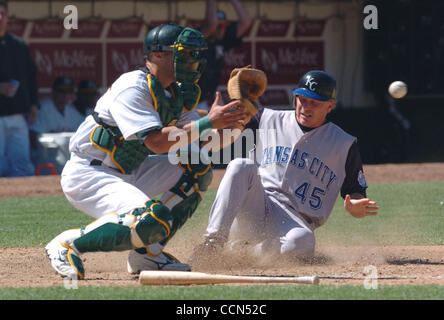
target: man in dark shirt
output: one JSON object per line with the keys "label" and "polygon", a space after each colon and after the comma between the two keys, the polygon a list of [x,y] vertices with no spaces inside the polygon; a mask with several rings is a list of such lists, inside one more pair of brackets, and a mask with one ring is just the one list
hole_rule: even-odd
{"label": "man in dark shirt", "polygon": [[86,116],[91,115],[93,111],[98,100],[100,96],[96,83],[90,80],[83,80],[78,83],[76,98],[73,103],[73,104],[82,115]]}
{"label": "man in dark shirt", "polygon": [[29,133],[27,120],[31,123],[36,121],[38,113],[38,103],[36,69],[27,46],[21,39],[7,32],[8,15],[7,14],[7,5],[6,1],[0,0],[0,176],[28,176],[34,174],[34,168],[30,159],[30,152]]}
{"label": "man in dark shirt", "polygon": [[201,29],[202,33],[207,37],[208,45],[208,49],[206,52],[207,65],[203,74],[198,83],[201,88],[201,98],[196,110],[201,116],[205,116],[208,112],[212,105],[221,76],[224,65],[224,54],[231,49],[241,45],[242,39],[252,24],[253,20],[248,13],[239,0],[229,0],[236,11],[238,18],[238,22],[230,23],[227,21],[225,13],[217,8],[215,0],[207,0],[206,13],[206,18]]}

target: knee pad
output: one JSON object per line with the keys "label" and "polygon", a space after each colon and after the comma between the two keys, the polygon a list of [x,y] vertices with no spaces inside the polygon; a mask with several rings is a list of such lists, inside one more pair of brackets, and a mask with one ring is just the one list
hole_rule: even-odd
{"label": "knee pad", "polygon": [[121,214],[113,213],[105,215],[84,228],[80,228],[80,236],[72,242],[78,252],[113,251],[120,251],[143,247],[153,243],[159,242],[168,237],[171,231],[172,221],[170,210],[159,202],[151,200],[146,203],[145,207],[136,209],[130,214]]}
{"label": "knee pad", "polygon": [[137,248],[143,247],[161,241],[170,236],[173,223],[173,218],[169,209],[160,202],[151,200],[147,202],[146,207],[144,212],[138,216],[138,221],[131,232],[131,240],[134,246]]}

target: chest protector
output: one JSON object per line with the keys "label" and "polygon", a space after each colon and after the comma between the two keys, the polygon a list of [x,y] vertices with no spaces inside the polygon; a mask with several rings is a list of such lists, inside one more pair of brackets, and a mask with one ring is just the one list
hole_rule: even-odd
{"label": "chest protector", "polygon": [[[106,124],[99,118],[97,113],[93,113],[94,118],[99,125],[92,131],[90,140],[95,146],[109,154],[113,162],[120,170],[124,174],[129,174],[141,164],[149,154],[155,154],[138,140],[125,140],[119,128],[115,126],[110,126]],[[171,97],[167,97],[162,86],[157,78],[147,72],[148,87],[154,103],[155,111],[159,114],[163,127],[168,126],[175,125],[183,111],[189,111],[183,104],[183,95],[178,85],[174,83],[167,88],[171,93]]]}

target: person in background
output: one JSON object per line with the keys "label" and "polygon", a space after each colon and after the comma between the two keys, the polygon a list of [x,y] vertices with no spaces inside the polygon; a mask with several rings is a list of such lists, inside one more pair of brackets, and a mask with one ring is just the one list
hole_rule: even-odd
{"label": "person in background", "polygon": [[231,23],[227,21],[225,12],[217,9],[216,0],[206,0],[206,15],[204,23],[201,27],[201,31],[207,39],[208,43],[208,49],[206,53],[207,65],[203,74],[198,83],[201,88],[201,96],[200,101],[196,108],[196,112],[201,116],[205,116],[209,111],[214,100],[216,91],[221,77],[224,64],[224,54],[231,49],[242,45],[242,39],[253,23],[253,19],[250,16],[247,11],[239,0],[230,0],[231,3],[235,10],[239,21]]}
{"label": "person in background", "polygon": [[37,83],[36,68],[29,51],[28,47],[24,41],[11,33],[7,32],[8,16],[8,10],[7,2],[0,0],[0,176],[14,177],[34,175],[34,167],[31,161],[30,154],[30,147],[28,123],[32,123],[36,121],[38,114],[38,106]]}
{"label": "person in background", "polygon": [[74,84],[71,78],[61,76],[56,78],[53,83],[52,92],[52,96],[40,101],[41,108],[40,108],[38,120],[34,124],[30,126],[30,130],[35,134],[43,133],[66,132],[74,132],[83,121],[85,117],[72,104],[74,97]]}
{"label": "person in background", "polygon": [[93,111],[99,97],[99,92],[96,83],[90,80],[83,80],[78,83],[76,98],[73,103],[73,104],[80,114],[84,115],[85,117],[93,113]]}

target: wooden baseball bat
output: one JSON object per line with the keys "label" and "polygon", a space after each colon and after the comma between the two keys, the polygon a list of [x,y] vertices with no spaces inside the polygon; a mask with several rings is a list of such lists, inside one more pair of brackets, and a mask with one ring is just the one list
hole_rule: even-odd
{"label": "wooden baseball bat", "polygon": [[144,285],[204,285],[211,284],[234,283],[250,283],[254,284],[273,283],[311,284],[315,285],[319,284],[319,278],[316,276],[292,277],[253,276],[240,276],[232,275],[212,274],[197,272],[171,271],[142,271],[139,276],[139,282]]}

